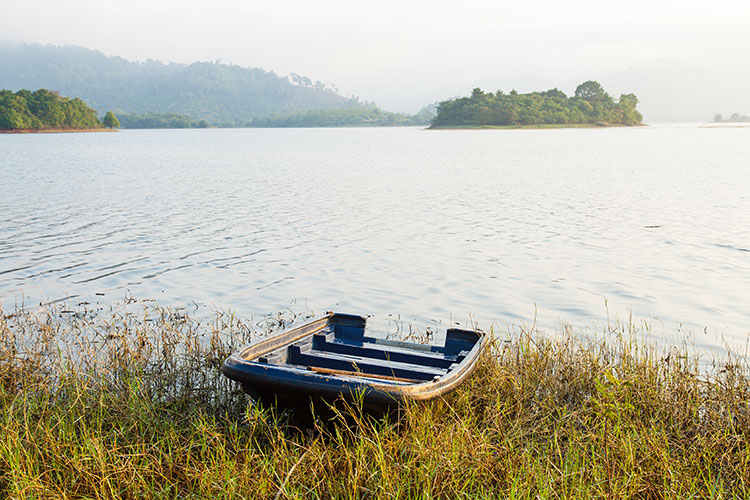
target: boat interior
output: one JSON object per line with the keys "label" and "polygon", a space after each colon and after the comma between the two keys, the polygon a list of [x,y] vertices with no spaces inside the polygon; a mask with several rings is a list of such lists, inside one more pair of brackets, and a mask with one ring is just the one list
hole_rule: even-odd
{"label": "boat interior", "polygon": [[458,367],[478,341],[479,334],[469,330],[449,329],[446,333],[446,340],[443,346],[413,343],[373,337],[365,335],[365,319],[360,317],[344,315],[332,315],[327,323],[298,339],[262,354],[252,361],[291,368],[299,368],[322,374],[354,376],[399,384],[411,384],[438,380]]}

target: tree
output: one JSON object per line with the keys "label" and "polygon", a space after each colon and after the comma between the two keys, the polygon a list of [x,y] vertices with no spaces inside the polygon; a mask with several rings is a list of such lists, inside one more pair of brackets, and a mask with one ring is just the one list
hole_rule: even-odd
{"label": "tree", "polygon": [[601,101],[606,99],[607,95],[603,88],[597,81],[589,80],[577,86],[574,96],[590,102]]}
{"label": "tree", "polygon": [[567,99],[567,97],[565,93],[556,88],[554,88],[542,93],[541,94],[546,97],[556,98],[561,99]]}
{"label": "tree", "polygon": [[112,111],[108,111],[103,119],[103,125],[109,128],[120,128],[120,123]]}
{"label": "tree", "polygon": [[612,122],[628,125],[634,125],[642,122],[642,115],[635,109],[639,101],[633,93],[621,95],[612,115]]}
{"label": "tree", "polygon": [[0,91],[0,129],[30,129],[34,130],[57,129],[67,129],[71,128],[82,129],[96,128],[101,126],[94,110],[90,108],[79,98],[72,99],[61,97],[57,92],[40,89],[34,92],[22,89],[15,93],[8,91]]}

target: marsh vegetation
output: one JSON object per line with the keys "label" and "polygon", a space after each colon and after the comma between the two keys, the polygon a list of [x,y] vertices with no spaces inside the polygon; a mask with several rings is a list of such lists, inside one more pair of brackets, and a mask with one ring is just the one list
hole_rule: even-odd
{"label": "marsh vegetation", "polygon": [[746,363],[738,359],[706,366],[686,348],[657,349],[649,345],[643,331],[631,323],[605,327],[596,338],[584,338],[567,329],[549,336],[530,328],[499,334],[473,377],[447,398],[403,408],[398,414],[379,418],[364,415],[357,406],[335,406],[325,419],[318,415],[304,422],[278,408],[251,406],[237,386],[219,374],[224,357],[253,336],[270,333],[287,324],[284,315],[247,325],[230,314],[217,314],[213,321],[201,323],[181,313],[149,306],[136,313],[47,310],[37,312],[5,311],[0,320],[0,495],[12,498],[492,498],[551,498],[744,498],[750,494],[750,387]]}

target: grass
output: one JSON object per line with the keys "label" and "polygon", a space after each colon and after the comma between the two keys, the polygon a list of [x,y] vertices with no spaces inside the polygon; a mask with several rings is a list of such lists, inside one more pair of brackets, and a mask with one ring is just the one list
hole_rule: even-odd
{"label": "grass", "polygon": [[0,497],[19,499],[64,498],[128,499],[141,498],[750,498],[750,388],[747,365],[732,361],[707,367],[685,349],[658,350],[648,344],[642,331],[630,324],[603,329],[600,339],[581,339],[565,329],[554,337],[520,329],[509,342],[497,338],[470,380],[445,399],[405,406],[398,415],[380,418],[363,415],[357,404],[336,408],[328,421],[319,416],[303,426],[279,409],[252,407],[237,386],[218,373],[224,357],[250,338],[285,326],[284,316],[251,326],[221,313],[207,326],[173,311],[150,307],[137,314],[14,311],[0,315]]}

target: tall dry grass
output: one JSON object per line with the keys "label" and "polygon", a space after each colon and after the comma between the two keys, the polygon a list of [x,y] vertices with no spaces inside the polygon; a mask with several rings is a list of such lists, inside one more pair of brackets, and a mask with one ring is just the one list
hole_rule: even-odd
{"label": "tall dry grass", "polygon": [[314,419],[304,426],[279,409],[252,407],[236,385],[218,373],[223,359],[251,337],[285,325],[282,316],[270,324],[248,325],[222,313],[208,326],[171,311],[150,307],[137,315],[14,311],[0,316],[0,497],[17,498],[653,498],[750,498],[750,390],[747,363],[733,362],[706,367],[684,349],[656,350],[631,324],[609,328],[600,339],[580,339],[567,330],[553,337],[522,331],[509,342],[497,339],[470,380],[445,399],[407,406],[396,416],[375,418],[363,415],[358,405],[333,408],[331,420]]}

